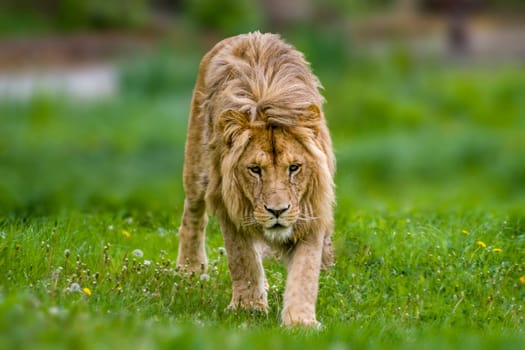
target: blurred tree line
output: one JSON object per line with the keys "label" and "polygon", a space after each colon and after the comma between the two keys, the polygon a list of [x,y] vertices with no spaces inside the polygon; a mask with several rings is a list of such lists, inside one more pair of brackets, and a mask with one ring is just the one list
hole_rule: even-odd
{"label": "blurred tree line", "polygon": [[525,1],[521,0],[352,0],[169,0],[3,0],[0,4],[0,12],[6,16],[29,15],[48,22],[52,28],[60,30],[131,28],[139,28],[149,25],[160,17],[183,19],[200,28],[216,31],[223,34],[231,34],[256,28],[276,30],[296,24],[318,22],[328,24],[335,20],[369,11],[395,9],[403,9],[410,11],[443,12],[460,7],[470,11],[474,10],[497,11],[518,9],[525,9]]}

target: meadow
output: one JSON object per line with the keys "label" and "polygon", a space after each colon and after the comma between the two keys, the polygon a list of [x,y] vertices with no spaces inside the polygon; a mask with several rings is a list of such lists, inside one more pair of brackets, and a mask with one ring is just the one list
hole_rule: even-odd
{"label": "meadow", "polygon": [[267,260],[270,311],[267,315],[225,311],[230,297],[230,282],[222,239],[217,223],[212,219],[207,229],[209,272],[188,276],[176,270],[177,233],[183,201],[181,174],[187,115],[200,52],[164,50],[121,63],[119,96],[90,102],[41,93],[26,101],[0,101],[0,347],[5,349],[70,348],[188,348],[197,349],[294,348],[521,349],[525,347],[525,103],[525,71],[521,65],[496,66],[455,64],[417,60],[401,49],[380,58],[336,53],[329,62],[298,41],[324,84],[327,116],[337,157],[337,197],[335,234],[336,266],[321,275],[317,314],[324,327],[319,331],[281,328],[279,318],[286,271],[279,261]]}

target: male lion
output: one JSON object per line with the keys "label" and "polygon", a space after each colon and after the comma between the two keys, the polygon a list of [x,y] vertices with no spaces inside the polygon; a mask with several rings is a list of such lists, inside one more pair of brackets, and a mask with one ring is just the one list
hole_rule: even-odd
{"label": "male lion", "polygon": [[315,308],[320,268],[332,264],[331,242],[330,237],[333,225],[334,175],[335,164],[330,137],[322,110],[323,99],[318,90],[321,84],[312,73],[302,54],[273,34],[255,32],[226,39],[220,42],[206,54],[201,62],[193,96],[185,152],[183,179],[186,198],[184,203],[177,263],[179,267],[188,271],[199,271],[208,267],[205,246],[206,207],[218,218],[226,247],[233,288],[230,310],[238,307],[263,310],[267,309],[267,284],[262,263],[261,243],[282,255],[287,265],[287,278],[282,315],[282,322],[287,326],[299,325],[316,326]]}

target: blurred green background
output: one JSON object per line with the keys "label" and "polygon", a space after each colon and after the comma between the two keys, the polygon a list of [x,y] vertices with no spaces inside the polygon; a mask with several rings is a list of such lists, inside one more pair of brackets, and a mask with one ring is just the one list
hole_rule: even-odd
{"label": "blurred green background", "polygon": [[0,9],[0,211],[51,212],[69,207],[91,210],[126,207],[146,209],[179,210],[182,200],[180,175],[189,102],[199,59],[215,42],[228,35],[253,30],[281,32],[286,39],[304,52],[325,87],[326,113],[333,135],[338,162],[337,178],[339,210],[347,210],[346,205],[368,207],[447,205],[470,206],[482,202],[497,206],[523,200],[525,178],[525,74],[523,68],[523,40],[517,40],[525,30],[519,15],[524,6],[520,1],[331,1],[295,0],[283,4],[274,0],[96,1],[72,0],[42,1],[6,1]]}

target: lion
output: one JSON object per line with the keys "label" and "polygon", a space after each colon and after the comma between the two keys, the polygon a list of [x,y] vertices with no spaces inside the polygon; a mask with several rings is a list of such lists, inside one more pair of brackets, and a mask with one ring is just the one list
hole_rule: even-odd
{"label": "lion", "polygon": [[207,222],[207,211],[216,216],[224,239],[232,285],[232,296],[229,309],[245,308],[266,311],[268,307],[266,278],[262,263],[264,249],[257,249],[262,245],[279,253],[288,268],[281,319],[284,326],[319,326],[315,312],[320,269],[332,265],[331,235],[333,226],[334,184],[335,160],[330,136],[322,109],[324,99],[319,91],[322,86],[301,53],[285,42],[278,35],[255,32],[229,38],[220,42],[204,56],[200,64],[192,101],[186,141],[183,174],[185,197],[180,229],[177,265],[182,269],[195,272],[206,271],[205,230]]}

